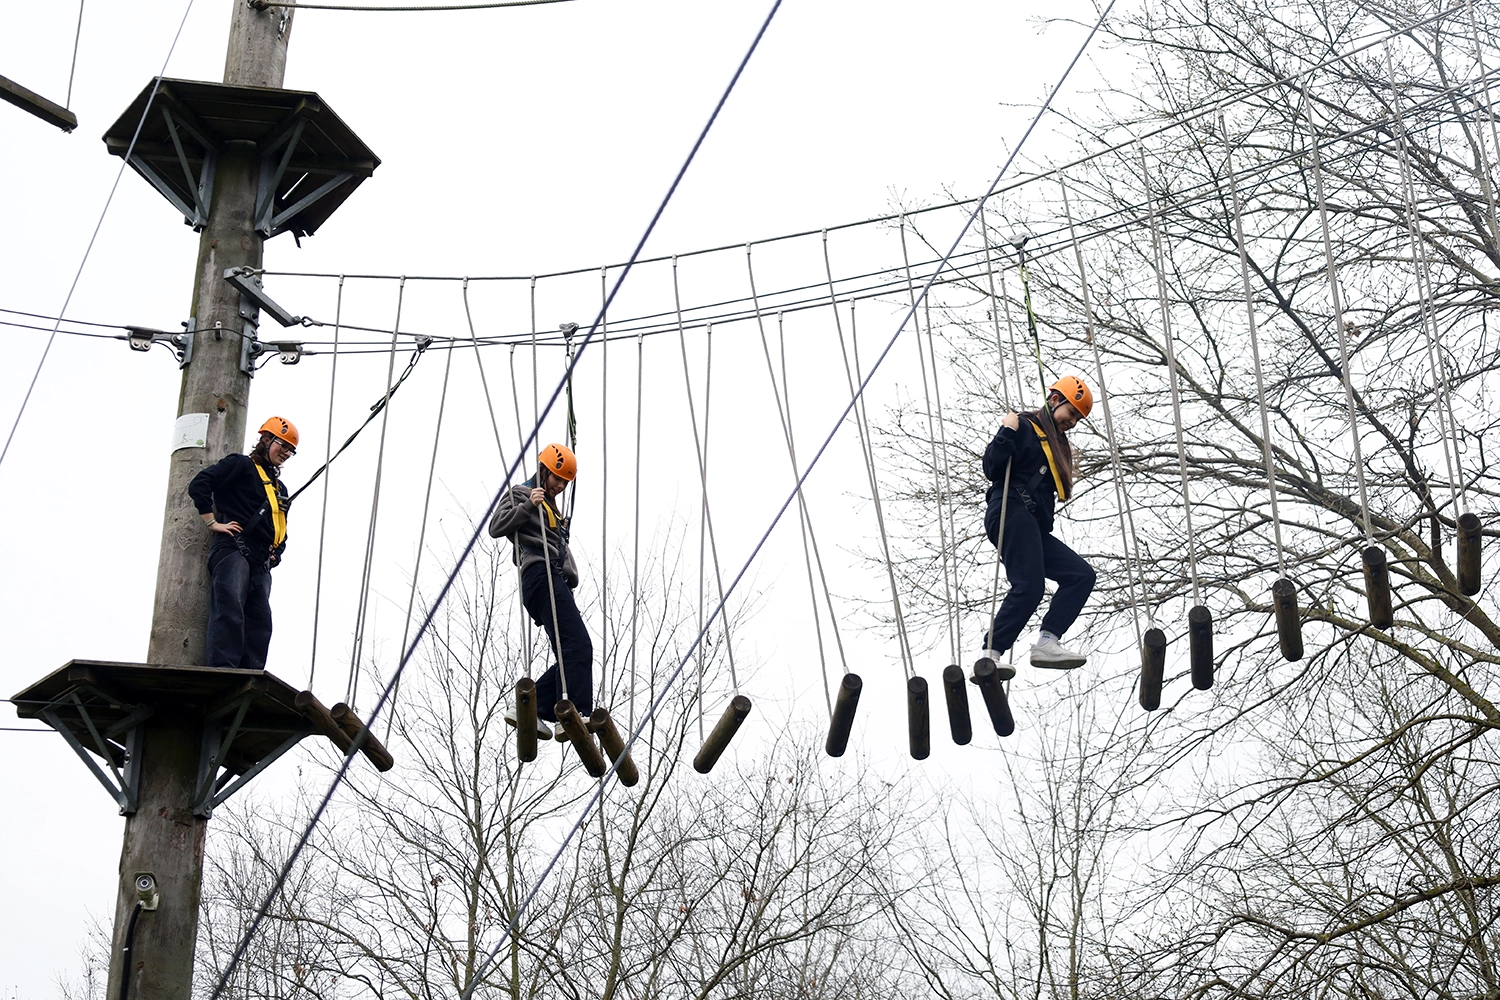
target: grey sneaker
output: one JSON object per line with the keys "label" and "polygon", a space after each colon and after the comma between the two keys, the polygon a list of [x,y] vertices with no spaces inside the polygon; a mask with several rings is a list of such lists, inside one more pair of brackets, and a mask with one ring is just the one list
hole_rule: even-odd
{"label": "grey sneaker", "polygon": [[1004,660],[1004,653],[991,649],[983,649],[976,655],[976,662],[980,659],[989,659],[994,664],[999,680],[1012,680],[1016,674],[1015,668]]}
{"label": "grey sneaker", "polygon": [[[537,719],[536,728],[536,735],[539,740],[549,740],[553,738],[553,730],[544,722]],[[517,727],[518,723],[517,717],[514,709],[507,709],[504,713],[504,719],[507,724],[513,728]]]}
{"label": "grey sneaker", "polygon": [[1034,667],[1054,669],[1073,669],[1084,665],[1087,660],[1086,656],[1072,651],[1062,646],[1057,639],[1043,636],[1030,650],[1030,662]]}

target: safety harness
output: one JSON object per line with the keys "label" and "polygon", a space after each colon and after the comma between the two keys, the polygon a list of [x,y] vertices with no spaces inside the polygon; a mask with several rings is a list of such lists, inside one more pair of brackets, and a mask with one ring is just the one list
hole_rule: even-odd
{"label": "safety harness", "polygon": [[1069,495],[1059,471],[1055,457],[1046,433],[1038,421],[1029,414],[1022,414],[1032,425],[1041,445],[1046,461],[1046,469],[1040,469],[1023,485],[1013,487],[1032,514],[1036,512],[1036,505],[1033,495],[1049,473],[1054,484],[1058,501],[1066,501]]}
{"label": "safety harness", "polygon": [[257,514],[257,518],[267,510],[271,512],[273,528],[273,550],[281,545],[286,537],[286,513],[282,505],[276,485],[259,462],[253,462],[262,482],[267,498],[267,505]]}

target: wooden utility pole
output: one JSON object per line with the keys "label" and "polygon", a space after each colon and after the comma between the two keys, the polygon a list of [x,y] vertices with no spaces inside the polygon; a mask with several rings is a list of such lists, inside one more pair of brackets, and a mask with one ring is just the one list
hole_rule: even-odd
{"label": "wooden utility pole", "polygon": [[[192,303],[195,330],[192,360],[184,368],[177,414],[208,414],[204,446],[176,449],[171,457],[148,656],[149,664],[204,664],[210,580],[206,562],[210,536],[185,494],[188,483],[203,467],[244,446],[250,378],[241,368],[241,340],[246,328],[238,292],[223,280],[225,269],[239,266],[262,267],[264,238],[254,225],[262,156],[255,142],[230,142],[219,150],[207,222],[201,232]],[[202,720],[189,714],[159,713],[143,734],[140,756],[139,808],[126,819],[107,996],[119,998],[126,932],[137,903],[136,872],[153,873],[160,897],[158,909],[138,916],[130,961],[132,995],[143,1000],[190,1000],[207,819],[194,813],[193,795],[202,741]],[[281,88],[292,18],[291,8],[254,9],[247,0],[235,0],[223,80],[227,84]]]}

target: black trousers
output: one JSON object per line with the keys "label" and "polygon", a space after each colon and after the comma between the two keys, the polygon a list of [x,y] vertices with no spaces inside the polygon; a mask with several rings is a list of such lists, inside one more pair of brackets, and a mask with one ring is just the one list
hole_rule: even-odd
{"label": "black trousers", "polygon": [[[1042,602],[1046,578],[1057,582],[1057,588],[1040,628],[1061,637],[1076,620],[1095,584],[1097,574],[1089,564],[1050,532],[1042,532],[1034,515],[1013,495],[1008,503],[1000,554],[1010,585],[1010,590],[998,609],[990,631],[987,647],[1002,652],[1008,651]],[[986,525],[990,540],[995,543],[997,532]]]}
{"label": "black trousers", "polygon": [[228,536],[215,534],[208,560],[211,577],[210,607],[206,647],[207,665],[214,668],[264,669],[272,630],[272,619],[269,597],[271,589],[271,572],[264,562],[254,566]]}
{"label": "black trousers", "polygon": [[[551,570],[552,588],[549,596],[547,563],[535,562],[522,571],[520,584],[523,605],[533,621],[544,629],[554,656],[559,647],[566,678],[569,698],[582,716],[586,719],[593,710],[592,673],[592,644],[570,588],[557,568]],[[563,696],[559,664],[555,661],[536,681],[538,717],[549,722],[556,722],[554,706]],[[556,599],[556,627],[554,623],[552,600]]]}

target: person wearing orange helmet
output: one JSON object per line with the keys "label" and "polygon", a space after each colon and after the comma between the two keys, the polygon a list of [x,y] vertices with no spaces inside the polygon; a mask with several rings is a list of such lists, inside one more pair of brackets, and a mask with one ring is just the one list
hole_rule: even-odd
{"label": "person wearing orange helmet", "polygon": [[1067,500],[1073,490],[1073,456],[1066,434],[1092,410],[1092,393],[1080,377],[1069,375],[1049,386],[1045,405],[1032,413],[1007,413],[983,457],[984,473],[990,481],[984,527],[992,544],[997,544],[1011,586],[990,627],[983,654],[999,664],[999,656],[1009,650],[1042,602],[1045,578],[1054,580],[1058,586],[1041,625],[1040,637],[1030,651],[1030,663],[1040,668],[1069,669],[1084,665],[1086,657],[1062,646],[1060,640],[1079,615],[1095,584],[1094,568],[1052,533],[1056,503]]}
{"label": "person wearing orange helmet", "polygon": [[[554,661],[536,682],[538,738],[549,739],[553,734],[547,723],[557,723],[554,707],[563,697],[561,678],[566,676],[568,697],[585,719],[593,711],[592,644],[573,595],[580,578],[569,544],[569,521],[561,513],[558,497],[576,478],[577,462],[573,452],[561,444],[549,444],[539,453],[537,475],[503,494],[489,525],[491,537],[509,537],[513,546],[513,560],[520,569],[521,598],[528,615],[546,632],[555,655],[560,652],[561,664]],[[517,725],[513,711],[506,711],[506,722]]]}
{"label": "person wearing orange helmet", "polygon": [[279,475],[283,463],[295,453],[299,438],[294,424],[276,415],[262,423],[257,443],[248,455],[234,453],[197,473],[186,490],[212,537],[208,555],[211,583],[206,659],[209,667],[264,669],[271,635],[270,570],[279,563],[286,544],[286,516],[289,505],[288,492]]}

